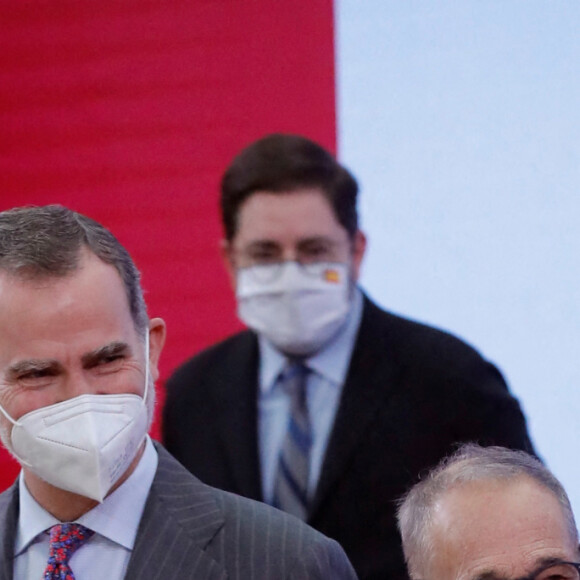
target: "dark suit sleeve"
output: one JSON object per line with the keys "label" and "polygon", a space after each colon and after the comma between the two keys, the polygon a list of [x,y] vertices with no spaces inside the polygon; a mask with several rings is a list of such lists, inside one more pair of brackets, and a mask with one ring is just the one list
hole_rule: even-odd
{"label": "dark suit sleeve", "polygon": [[300,580],[304,579],[321,580],[329,580],[333,579],[342,580],[356,579],[357,577],[355,572],[341,547],[335,541],[324,539],[324,541],[317,541],[310,545],[306,551],[299,559],[294,567],[288,576],[288,580]]}
{"label": "dark suit sleeve", "polygon": [[[357,579],[341,547],[297,519],[271,507],[203,484],[168,454],[159,444],[155,443],[159,461],[157,471],[143,513],[126,576],[127,580],[179,579],[214,580],[238,579],[245,580],[317,579],[340,580]],[[0,494],[0,517],[2,514],[2,498]]]}
{"label": "dark suit sleeve", "polygon": [[478,366],[478,376],[473,378],[475,385],[467,390],[460,385],[452,386],[446,396],[450,398],[441,408],[449,413],[445,418],[454,429],[450,429],[450,437],[458,441],[476,441],[483,446],[498,445],[510,448],[523,450],[531,454],[537,455],[528,433],[526,421],[518,400],[511,394],[501,374],[492,364],[485,362]]}
{"label": "dark suit sleeve", "polygon": [[255,499],[261,499],[261,484],[258,451],[257,392],[258,343],[255,335],[246,330],[200,353],[178,368],[166,384],[166,399],[163,411],[162,440],[168,451],[191,472],[210,485]]}
{"label": "dark suit sleeve", "polygon": [[238,578],[272,580],[276,579],[301,580],[352,580],[358,577],[340,545],[294,517],[261,503],[219,490],[213,490],[214,497],[225,517],[224,525],[207,547],[207,554],[224,564],[224,568],[229,571],[235,570]]}
{"label": "dark suit sleeve", "polygon": [[425,338],[422,364],[406,364],[399,376],[399,388],[394,392],[390,403],[392,426],[392,444],[399,449],[411,476],[408,481],[409,486],[420,476],[465,442],[476,442],[483,446],[496,445],[522,450],[535,455],[535,450],[528,434],[525,418],[518,401],[509,391],[506,383],[498,369],[466,345],[453,337],[438,333],[433,335],[433,343],[429,342],[431,331],[424,331]]}
{"label": "dark suit sleeve", "polygon": [[528,433],[525,418],[518,401],[510,392],[501,372],[469,345],[451,334],[397,317],[391,316],[389,322],[391,333],[388,349],[396,363],[396,383],[391,404],[397,409],[399,428],[404,432],[412,426],[421,431],[421,439],[428,448],[437,440],[445,446],[432,456],[440,458],[449,453],[449,443],[454,447],[463,442],[474,441],[484,445],[499,445],[536,454]]}

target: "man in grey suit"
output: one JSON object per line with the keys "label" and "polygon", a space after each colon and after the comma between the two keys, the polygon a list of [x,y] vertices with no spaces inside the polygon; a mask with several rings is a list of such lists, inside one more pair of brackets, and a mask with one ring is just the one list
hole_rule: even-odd
{"label": "man in grey suit", "polygon": [[146,435],[153,416],[154,387],[165,336],[165,322],[147,316],[137,269],[129,255],[110,232],[89,218],[59,206],[14,209],[0,213],[0,435],[4,444],[22,465],[21,475],[12,487],[0,496],[0,580],[33,578],[90,580],[98,578],[119,579],[329,578],[357,578],[340,546],[296,519],[261,504],[203,485]]}

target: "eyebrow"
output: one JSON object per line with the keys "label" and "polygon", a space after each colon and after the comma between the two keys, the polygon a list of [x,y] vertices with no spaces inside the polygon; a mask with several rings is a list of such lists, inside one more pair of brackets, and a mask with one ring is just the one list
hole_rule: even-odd
{"label": "eyebrow", "polygon": [[248,244],[245,249],[247,250],[258,249],[268,248],[277,249],[281,246],[279,243],[275,241],[267,239],[254,240]]}
{"label": "eyebrow", "polygon": [[[45,373],[54,376],[65,370],[63,366],[57,359],[26,359],[17,362],[9,366],[6,370],[6,380],[13,381],[29,373]],[[132,351],[127,343],[120,341],[115,341],[84,354],[81,358],[82,363],[85,368],[89,368],[110,357],[126,355]]]}
{"label": "eyebrow", "polygon": [[[324,235],[315,235],[297,239],[297,245],[299,246],[305,244],[320,243],[324,243],[332,245],[339,245],[341,242],[327,235],[323,234]],[[268,238],[251,240],[247,245],[246,248],[269,246],[276,247],[280,247],[281,244],[276,240]]]}
{"label": "eyebrow", "polygon": [[6,372],[8,380],[15,380],[20,376],[28,373],[41,372],[48,372],[52,374],[56,374],[62,370],[62,364],[56,360],[50,359],[25,359],[17,362],[9,366]]}
{"label": "eyebrow", "polygon": [[299,240],[298,245],[299,247],[308,245],[313,244],[324,244],[330,246],[337,246],[340,242],[329,237],[325,236],[313,236]]}
{"label": "eyebrow", "polygon": [[111,357],[125,355],[129,354],[132,351],[127,343],[120,341],[113,341],[113,342],[98,348],[83,355],[81,359],[84,368],[89,368],[94,366],[103,360]]}
{"label": "eyebrow", "polygon": [[506,576],[501,576],[492,571],[483,571],[485,572],[479,574],[476,576],[471,578],[470,580],[509,580]]}

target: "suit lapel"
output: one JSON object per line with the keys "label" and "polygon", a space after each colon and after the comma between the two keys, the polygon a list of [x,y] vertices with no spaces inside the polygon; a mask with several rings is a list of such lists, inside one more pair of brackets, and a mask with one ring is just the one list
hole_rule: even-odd
{"label": "suit lapel", "polygon": [[[367,436],[366,431],[376,415],[383,409],[386,402],[392,395],[392,389],[388,387],[394,384],[394,365],[389,364],[391,350],[384,329],[386,313],[374,306],[365,296],[362,319],[333,428],[325,456],[320,478],[310,512],[310,519],[314,519],[317,510],[333,485],[340,478],[352,456]],[[381,361],[380,366],[381,372],[377,374],[377,361]]]}
{"label": "suit lapel", "polygon": [[16,532],[18,516],[18,481],[10,488],[0,495],[0,580],[12,580],[13,576],[14,552],[14,541],[16,536]]}
{"label": "suit lapel", "polygon": [[224,518],[210,490],[190,474],[161,447],[156,445],[159,458],[159,464],[142,517],[133,551],[125,578],[129,580],[152,577],[165,578],[183,577],[209,580],[226,578],[226,574],[221,565],[205,553],[206,546],[224,526]]}
{"label": "suit lapel", "polygon": [[258,390],[258,343],[255,334],[250,331],[240,334],[236,348],[231,349],[229,357],[220,368],[216,369],[216,375],[213,382],[212,390],[219,427],[218,431],[228,460],[228,467],[235,485],[236,493],[257,500],[262,500],[262,496],[258,442],[258,414],[257,410]]}
{"label": "suit lapel", "polygon": [[[190,474],[162,448],[156,444],[159,460],[158,468],[146,503],[126,575],[126,580],[136,580],[149,577],[170,578],[180,577],[208,580],[224,580],[227,576],[221,565],[205,553],[205,547],[220,531],[224,524],[224,518],[210,490]],[[13,580],[14,543],[18,516],[18,486],[17,482],[0,496],[0,580]]]}

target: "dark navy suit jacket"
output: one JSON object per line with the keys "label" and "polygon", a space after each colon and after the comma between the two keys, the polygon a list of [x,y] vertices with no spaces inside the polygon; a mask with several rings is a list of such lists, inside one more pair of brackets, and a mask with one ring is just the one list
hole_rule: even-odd
{"label": "dark navy suit jacket", "polygon": [[[396,523],[396,501],[423,473],[456,448],[459,442],[474,441],[533,451],[519,403],[511,396],[499,371],[472,348],[450,334],[385,312],[365,298],[362,319],[308,522],[317,529],[340,542],[361,578],[392,579],[407,578]],[[244,331],[202,352],[181,366],[168,381],[163,426],[163,439],[168,450],[184,465],[208,484],[258,500],[262,499],[258,445],[257,416],[259,352],[257,337],[252,331]]]}

